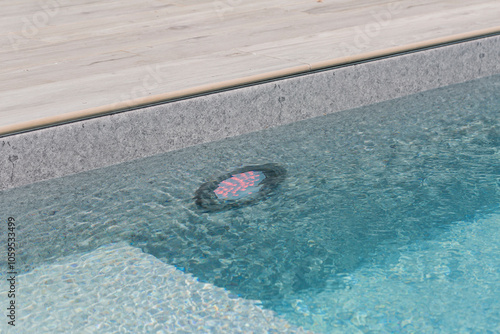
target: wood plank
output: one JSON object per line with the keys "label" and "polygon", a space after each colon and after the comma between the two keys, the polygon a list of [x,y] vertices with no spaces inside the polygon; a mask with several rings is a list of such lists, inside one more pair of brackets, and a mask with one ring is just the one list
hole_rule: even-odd
{"label": "wood plank", "polygon": [[152,0],[145,1],[131,0],[118,1],[46,0],[35,2],[28,0],[8,0],[3,4],[0,25],[0,101],[0,127],[89,108],[116,103],[131,98],[166,93],[188,88],[265,73],[272,71],[390,48],[492,27],[500,26],[500,2],[496,0],[422,0],[417,3],[412,0],[389,1],[385,0],[368,0],[355,2],[350,0],[282,0],[270,1],[188,0],[184,1]]}

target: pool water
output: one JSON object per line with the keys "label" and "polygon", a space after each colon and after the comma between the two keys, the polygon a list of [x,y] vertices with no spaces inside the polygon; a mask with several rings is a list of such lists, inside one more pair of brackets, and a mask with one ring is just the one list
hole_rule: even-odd
{"label": "pool water", "polygon": [[[429,91],[390,101],[321,117],[102,169],[40,183],[0,193],[0,208],[23,222],[18,235],[23,242],[20,258],[20,270],[25,272],[69,254],[87,252],[111,242],[125,241],[186,273],[245,298],[261,301],[261,305],[292,323],[317,332],[364,333],[371,331],[392,332],[467,332],[500,332],[500,112],[500,75]],[[194,204],[193,194],[201,184],[240,166],[275,163],[287,169],[287,178],[265,199],[252,205],[216,212],[203,212]]]}
{"label": "pool water", "polygon": [[[303,293],[292,296],[286,300],[294,307],[294,311],[286,313],[286,318],[291,321],[320,332],[359,333],[369,332],[416,333],[496,333],[500,331],[499,299],[500,277],[499,263],[500,251],[500,212],[470,220],[454,222],[447,231],[432,239],[419,241],[399,247],[384,259],[373,259],[351,273],[338,273],[336,279],[342,282],[342,286],[329,286],[321,292],[314,294]],[[381,243],[381,252],[394,247]]]}

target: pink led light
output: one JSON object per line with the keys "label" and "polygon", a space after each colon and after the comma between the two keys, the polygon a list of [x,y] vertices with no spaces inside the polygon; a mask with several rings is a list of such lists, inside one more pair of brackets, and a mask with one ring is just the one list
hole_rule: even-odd
{"label": "pink led light", "polygon": [[250,171],[245,173],[235,174],[230,178],[220,182],[218,188],[214,190],[215,193],[219,199],[235,199],[239,197],[243,197],[251,194],[260,188],[259,184],[265,179],[265,175],[261,172]]}

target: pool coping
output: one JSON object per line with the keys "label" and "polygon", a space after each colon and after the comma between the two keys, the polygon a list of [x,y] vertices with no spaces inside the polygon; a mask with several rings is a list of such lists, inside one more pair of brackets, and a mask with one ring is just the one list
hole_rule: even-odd
{"label": "pool coping", "polygon": [[191,146],[219,140],[332,113],[364,106],[500,73],[500,34],[497,33],[468,39],[415,51],[372,58],[358,58],[342,65],[331,63],[304,72],[290,73],[285,77],[260,78],[258,82],[240,82],[231,86],[222,86],[216,91],[199,90],[197,95],[178,92],[167,102],[122,110],[116,109],[102,117],[94,117],[101,114],[84,114],[58,125],[40,128],[36,130],[4,136],[0,141],[0,169],[6,172],[0,174],[0,190],[7,189],[156,155]]}
{"label": "pool coping", "polygon": [[100,117],[112,114],[179,100],[222,91],[273,80],[278,80],[296,75],[303,75],[314,72],[357,63],[364,61],[372,61],[383,57],[394,56],[410,52],[418,52],[429,48],[445,46],[451,43],[459,43],[470,40],[500,34],[500,26],[488,28],[429,40],[360,54],[327,60],[260,74],[195,87],[121,102],[76,111],[8,125],[0,127],[0,138],[11,135],[96,117]]}

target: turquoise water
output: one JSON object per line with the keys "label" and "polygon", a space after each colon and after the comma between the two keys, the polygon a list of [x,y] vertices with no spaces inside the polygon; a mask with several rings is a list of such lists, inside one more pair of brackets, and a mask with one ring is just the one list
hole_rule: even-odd
{"label": "turquoise water", "polygon": [[[453,222],[449,229],[438,237],[401,246],[384,260],[371,260],[353,272],[337,274],[336,279],[342,282],[342,286],[329,286],[321,292],[314,294],[303,293],[295,295],[287,301],[294,306],[294,311],[285,315],[289,320],[320,332],[357,333],[373,332],[413,333],[500,333],[499,295],[500,287],[499,259],[500,255],[500,212],[467,221]],[[392,245],[381,243],[381,252],[393,249]]]}
{"label": "turquoise water", "polygon": [[[3,210],[24,223],[19,232],[23,245],[20,266],[25,271],[68,254],[86,252],[106,243],[124,240],[204,282],[212,283],[242,297],[257,300],[290,322],[318,332],[365,333],[372,331],[391,332],[459,332],[496,333],[500,328],[500,75],[434,90],[387,102],[325,116],[214,143],[205,144],[158,156],[12,190],[0,194]],[[254,205],[215,213],[202,212],[193,204],[193,195],[200,184],[240,166],[277,162],[287,170],[287,178],[268,198]]]}

